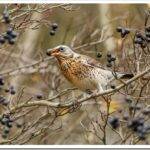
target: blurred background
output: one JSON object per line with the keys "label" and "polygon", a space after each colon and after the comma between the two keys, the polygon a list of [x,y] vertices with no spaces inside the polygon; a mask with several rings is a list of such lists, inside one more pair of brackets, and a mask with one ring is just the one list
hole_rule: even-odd
{"label": "blurred background", "polygon": [[[11,108],[17,103],[21,103],[34,100],[38,101],[42,101],[42,99],[52,98],[62,91],[68,89],[67,95],[63,95],[53,100],[54,102],[61,101],[61,102],[68,101],[72,98],[78,98],[82,97],[82,92],[76,89],[72,89],[73,87],[63,76],[60,71],[56,60],[52,58],[49,59],[46,55],[46,50],[62,44],[72,47],[76,52],[93,57],[105,66],[107,66],[107,54],[110,53],[116,57],[116,66],[118,70],[132,72],[128,65],[123,65],[127,63],[123,51],[127,51],[130,55],[132,52],[133,46],[132,42],[133,36],[132,32],[127,38],[121,38],[119,33],[116,30],[117,27],[121,27],[130,28],[132,31],[137,30],[143,30],[145,25],[145,12],[149,9],[150,5],[148,4],[31,4],[0,4],[1,24],[0,32],[2,37],[12,27],[17,36],[14,41],[6,40],[5,44],[1,44],[0,51],[0,75],[4,77],[5,85],[4,89],[14,88],[14,94],[1,91],[1,95],[4,95],[9,101]],[[95,135],[92,131],[95,125],[92,121],[99,122],[100,115],[99,112],[98,104],[91,102],[83,104],[81,108],[72,113],[67,113],[64,116],[66,110],[61,112],[59,117],[56,118],[55,122],[48,123],[48,121],[53,119],[50,117],[39,120],[37,124],[32,126],[32,123],[42,116],[47,110],[45,107],[33,106],[33,108],[26,108],[16,113],[12,116],[21,124],[19,128],[13,126],[8,137],[2,136],[0,140],[3,144],[104,144],[102,140],[100,138],[102,133],[97,129],[99,135]],[[111,129],[107,129],[107,141],[105,144],[134,144],[130,140],[123,143],[119,142],[115,143],[119,137]],[[120,110],[126,105],[122,99],[123,96],[118,94],[111,106],[110,113]],[[101,111],[106,111],[106,104],[102,102],[99,102]],[[2,115],[5,111],[9,111],[9,108],[4,108],[0,106],[0,112]],[[23,127],[27,129],[21,133],[21,136],[14,137]],[[147,140],[138,143],[143,144],[150,142]],[[11,21],[9,22],[6,17],[7,12]],[[53,30],[53,26],[56,26],[56,30]],[[34,136],[30,134],[34,132]],[[48,128],[47,124],[51,125]],[[41,133],[37,134],[39,130]],[[35,133],[38,135],[34,137]],[[47,130],[41,130],[45,128]]]}

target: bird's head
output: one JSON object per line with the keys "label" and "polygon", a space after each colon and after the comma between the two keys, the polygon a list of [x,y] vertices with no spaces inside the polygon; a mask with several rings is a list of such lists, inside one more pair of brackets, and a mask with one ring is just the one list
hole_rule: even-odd
{"label": "bird's head", "polygon": [[48,49],[47,52],[48,57],[49,56],[53,56],[59,59],[60,58],[69,58],[73,57],[74,53],[75,54],[71,48],[65,45],[60,45],[51,49]]}

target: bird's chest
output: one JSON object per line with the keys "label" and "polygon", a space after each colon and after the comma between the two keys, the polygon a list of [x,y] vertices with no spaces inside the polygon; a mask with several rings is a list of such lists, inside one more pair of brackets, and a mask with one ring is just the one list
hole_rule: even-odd
{"label": "bird's chest", "polygon": [[86,90],[84,89],[89,89],[90,86],[92,90],[93,89],[96,88],[97,85],[95,72],[94,72],[93,68],[86,66],[80,62],[67,60],[65,61],[64,62],[60,64],[60,69],[61,67],[62,72],[67,79],[76,86],[80,88],[81,89]]}

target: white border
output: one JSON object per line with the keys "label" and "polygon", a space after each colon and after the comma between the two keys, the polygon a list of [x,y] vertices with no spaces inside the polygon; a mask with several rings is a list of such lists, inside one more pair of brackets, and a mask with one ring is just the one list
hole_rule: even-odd
{"label": "white border", "polygon": [[[20,0],[22,1],[18,0],[0,0],[0,4],[7,3],[70,3],[75,4],[79,3],[86,4],[104,3],[102,4],[107,3],[115,4],[117,3],[121,4],[132,3],[137,3],[141,4],[148,3],[150,4],[150,1],[148,0],[127,0],[123,1],[119,0]],[[50,148],[88,148],[86,149],[91,148],[123,148],[146,148],[150,149],[150,145],[0,145],[0,148],[9,148],[13,149],[18,148]]]}
{"label": "white border", "polygon": [[81,3],[85,4],[87,3],[91,4],[91,3],[95,4],[96,3],[113,3],[111,4],[115,3],[113,4],[118,3],[124,4],[127,3],[142,3],[140,4],[146,3],[150,3],[150,1],[148,0],[142,0],[144,1],[140,0],[124,0],[126,1],[120,0],[6,0],[8,1],[4,0],[0,0],[0,4],[5,3],[70,3],[74,4]]}
{"label": "white border", "polygon": [[0,145],[0,148],[88,148],[86,149],[91,148],[118,148],[116,149],[121,148],[137,148],[135,149],[140,148],[146,148],[150,149],[150,145]]}

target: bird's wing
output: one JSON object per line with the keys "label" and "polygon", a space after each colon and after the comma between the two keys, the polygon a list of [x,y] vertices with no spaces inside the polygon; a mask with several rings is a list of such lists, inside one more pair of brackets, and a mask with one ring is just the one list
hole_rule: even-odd
{"label": "bird's wing", "polygon": [[82,61],[88,65],[90,65],[91,67],[95,67],[105,70],[109,70],[104,67],[96,60],[91,57],[84,55],[80,55]]}
{"label": "bird's wing", "polygon": [[94,59],[90,57],[85,55],[81,55],[82,64],[83,62],[87,67],[87,65],[91,67],[94,67],[102,69],[101,70],[101,74],[103,77],[108,79],[109,80],[113,78],[114,78],[114,76],[113,71],[108,69],[108,68],[103,67],[99,62]]}

